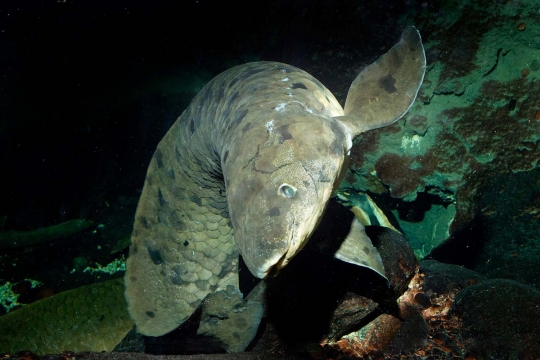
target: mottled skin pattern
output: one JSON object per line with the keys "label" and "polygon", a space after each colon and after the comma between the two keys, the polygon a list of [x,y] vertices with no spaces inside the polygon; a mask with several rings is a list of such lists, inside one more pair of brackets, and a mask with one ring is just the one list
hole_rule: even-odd
{"label": "mottled skin pattern", "polygon": [[[237,267],[239,254],[233,238],[229,208],[241,212],[249,192],[257,191],[257,179],[227,175],[243,171],[274,171],[288,161],[288,144],[284,144],[283,137],[289,137],[287,118],[282,121],[284,111],[276,110],[282,104],[302,117],[307,108],[322,116],[343,115],[341,107],[332,94],[321,84],[307,73],[287,65],[267,62],[259,62],[236,67],[218,76],[205,86],[161,141],[150,163],[143,192],[136,215],[126,279],[127,299],[136,299],[137,308],[145,308],[144,312],[132,309],[134,301],[130,301],[131,314],[136,320],[139,331],[149,335],[154,335],[168,332],[183,322],[209,293],[230,284],[238,287]],[[278,159],[277,163],[262,163],[263,151]],[[230,194],[238,194],[227,207],[226,185]],[[254,215],[276,216],[271,209],[277,206],[269,206],[269,210]],[[274,118],[274,130],[271,134],[265,124]],[[343,144],[335,144],[337,152],[344,156]],[[131,284],[144,280],[144,290]],[[322,165],[312,164],[314,171],[322,171]],[[328,169],[328,176],[335,176],[336,169]],[[259,138],[256,143],[250,142],[249,137]],[[291,126],[290,132],[302,131]],[[184,314],[181,318],[170,314]],[[321,140],[320,147],[328,145]],[[317,175],[324,177],[324,171]],[[159,328],[153,329],[154,322]]]}
{"label": "mottled skin pattern", "polygon": [[[169,332],[185,321],[209,293],[230,285],[238,287],[238,257],[240,253],[251,272],[261,278],[282,267],[301,249],[315,228],[328,200],[343,174],[352,138],[360,132],[350,130],[348,123],[357,121],[356,117],[348,117],[332,94],[317,80],[305,72],[292,66],[273,62],[258,62],[237,66],[217,76],[203,88],[161,141],[151,161],[136,214],[125,280],[128,309],[141,334],[158,336]],[[404,94],[414,88],[415,95],[423,78],[418,78],[415,84],[392,82],[393,89],[404,87]],[[403,57],[420,56],[418,51],[413,54],[403,46],[398,49]],[[389,69],[384,69],[384,75],[395,80]],[[419,36],[414,28],[409,28],[417,34],[413,40],[421,45]]]}

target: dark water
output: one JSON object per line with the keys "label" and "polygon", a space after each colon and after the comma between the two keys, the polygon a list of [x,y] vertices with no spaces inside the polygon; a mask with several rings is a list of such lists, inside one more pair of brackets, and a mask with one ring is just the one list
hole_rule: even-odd
{"label": "dark water", "polygon": [[[0,195],[0,315],[63,291],[122,276],[135,212],[147,166],[158,142],[204,84],[224,70],[249,61],[270,60],[291,64],[316,76],[344,105],[349,85],[358,72],[394,45],[405,25],[415,25],[422,35],[430,71],[410,116],[389,130],[362,135],[361,151],[354,153],[347,185],[370,194],[396,226],[420,224],[410,236],[426,246],[413,249],[423,257],[464,266],[490,278],[512,279],[540,291],[539,241],[540,187],[538,164],[540,157],[540,104],[538,82],[540,63],[538,16],[532,1],[479,1],[456,4],[443,1],[385,1],[373,2],[308,0],[255,2],[195,1],[160,1],[154,2],[53,0],[49,1],[5,1],[0,7]],[[395,174],[376,161],[386,152],[398,154],[406,172]],[[92,221],[85,228],[69,231],[50,228],[77,219]],[[420,135],[429,149],[420,154],[410,145]],[[436,232],[434,223],[444,228],[434,243],[421,237]],[[438,209],[455,211],[449,217],[431,218]],[[15,246],[19,235],[30,241],[24,246]],[[374,171],[379,177],[371,183],[367,174]],[[370,151],[380,155],[374,160],[366,156]],[[397,195],[398,184],[404,191]],[[498,32],[511,35],[500,38]]]}

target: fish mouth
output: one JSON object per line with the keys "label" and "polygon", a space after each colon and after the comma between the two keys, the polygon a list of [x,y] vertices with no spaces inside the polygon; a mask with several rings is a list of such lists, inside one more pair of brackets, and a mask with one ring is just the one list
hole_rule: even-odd
{"label": "fish mouth", "polygon": [[299,239],[296,239],[298,241],[295,243],[295,236],[297,232],[297,222],[295,219],[292,224],[290,233],[289,237],[287,241],[288,247],[278,260],[269,268],[267,272],[267,276],[272,277],[277,275],[281,269],[285,267],[289,263],[292,258],[294,258],[301,249],[301,247],[295,245],[299,243]]}
{"label": "fish mouth", "polygon": [[288,249],[279,259],[275,264],[270,267],[266,273],[265,278],[272,278],[278,275],[279,271],[287,264],[284,264],[285,261],[288,253]]}

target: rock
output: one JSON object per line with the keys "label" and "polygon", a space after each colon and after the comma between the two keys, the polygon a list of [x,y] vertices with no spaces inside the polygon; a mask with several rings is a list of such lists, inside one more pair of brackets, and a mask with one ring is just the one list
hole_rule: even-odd
{"label": "rock", "polygon": [[[366,227],[367,233],[380,252],[385,268],[385,274],[389,281],[387,289],[383,287],[361,294],[347,293],[343,299],[339,301],[330,321],[330,330],[320,343],[331,353],[331,349],[338,351],[339,356],[361,356],[376,353],[397,353],[415,348],[423,343],[427,334],[427,326],[422,316],[415,308],[403,303],[398,305],[396,300],[407,290],[407,286],[418,270],[418,264],[414,255],[405,238],[399,233],[388,228],[378,227]],[[361,329],[343,336],[340,341],[338,337],[357,327]]]}
{"label": "rock", "polygon": [[478,273],[457,265],[441,263],[433,260],[425,260],[420,262],[420,271],[423,276],[423,281],[421,287],[421,291],[414,293],[414,298],[410,302],[415,303],[421,308],[423,308],[425,318],[430,318],[441,315],[446,314],[456,295],[465,288],[485,280],[486,278]]}
{"label": "rock", "polygon": [[360,330],[345,336],[333,346],[341,351],[341,356],[346,356],[361,357],[367,355],[373,355],[373,353],[380,353],[387,348],[401,327],[401,321],[397,318],[388,314],[382,314]]}
{"label": "rock", "polygon": [[330,319],[329,330],[321,342],[326,343],[339,340],[342,336],[350,332],[362,322],[368,315],[372,314],[374,310],[378,308],[378,304],[372,300],[362,296],[352,293],[347,293],[344,298],[340,300]]}
{"label": "rock", "polygon": [[[407,290],[396,300],[390,301],[393,297],[378,298],[379,307],[359,324],[360,330],[347,334],[337,341],[323,343],[328,354],[334,358],[341,359],[350,356],[368,356],[374,358],[390,358],[404,354],[413,358],[418,357],[449,355],[460,357],[467,353],[465,342],[457,341],[461,330],[459,317],[449,315],[449,311],[453,303],[453,299],[460,290],[486,280],[483,276],[475,272],[456,265],[444,264],[431,260],[420,261],[420,269],[407,284]],[[371,322],[370,320],[378,312],[383,312]]]}
{"label": "rock", "polygon": [[411,338],[409,344],[415,344],[416,348],[408,346],[409,352],[420,353],[429,355],[452,354],[459,357],[463,356],[466,352],[464,343],[459,341],[460,322],[458,318],[448,315],[457,294],[464,289],[485,280],[483,276],[475,272],[460,266],[442,263],[432,260],[422,260],[419,272],[409,284],[409,290],[398,300],[401,318],[406,319],[408,315],[411,320],[415,319],[416,314],[420,315],[425,322],[427,333],[422,342],[417,338]]}
{"label": "rock", "polygon": [[540,357],[540,344],[538,340],[540,336],[540,292],[531,287],[511,280],[499,279],[483,281],[467,288],[458,294],[450,311],[451,315],[459,318],[462,324],[460,334],[463,339],[468,355],[483,359],[536,359]]}
{"label": "rock", "polygon": [[399,306],[399,317],[401,320],[400,328],[394,336],[386,348],[382,349],[385,353],[395,355],[403,353],[412,353],[426,345],[428,336],[429,329],[425,319],[421,313],[416,307],[410,304],[400,303]]}
{"label": "rock", "polygon": [[532,171],[495,175],[483,187],[478,190],[478,202],[482,215],[481,219],[484,229],[481,239],[484,244],[480,255],[473,264],[473,269],[491,278],[505,278],[531,285],[540,291],[540,260],[540,248],[538,244],[538,235],[540,231],[540,168]]}
{"label": "rock", "polygon": [[367,227],[366,231],[369,237],[372,239],[375,246],[379,251],[385,268],[385,274],[394,292],[399,296],[405,291],[410,281],[418,269],[418,263],[412,250],[404,236],[397,232],[387,228],[379,227]]}

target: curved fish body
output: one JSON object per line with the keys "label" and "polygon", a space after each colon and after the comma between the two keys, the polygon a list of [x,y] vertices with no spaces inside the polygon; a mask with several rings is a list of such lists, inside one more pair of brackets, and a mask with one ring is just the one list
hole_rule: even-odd
{"label": "curved fish body", "polygon": [[333,191],[344,173],[353,137],[364,131],[389,124],[400,118],[412,104],[423,78],[425,66],[424,52],[418,32],[411,27],[405,30],[399,43],[360,74],[351,87],[344,110],[329,90],[311,75],[293,66],[275,62],[254,62],[234,67],[217,76],[204,87],[174,124],[159,144],[150,163],[135,218],[125,280],[125,292],[129,311],[140,333],[151,336],[158,336],[169,332],[185,321],[208,294],[231,285],[238,287],[238,258],[240,254],[253,275],[263,278],[285,266],[302,248],[315,228]]}

